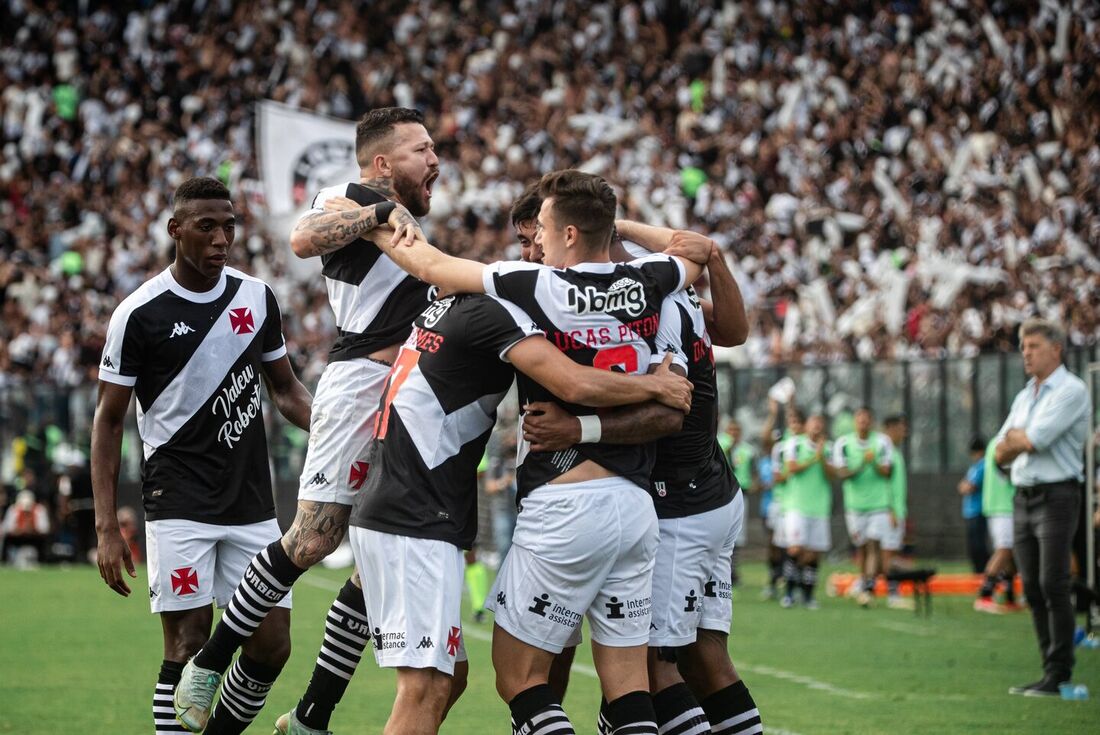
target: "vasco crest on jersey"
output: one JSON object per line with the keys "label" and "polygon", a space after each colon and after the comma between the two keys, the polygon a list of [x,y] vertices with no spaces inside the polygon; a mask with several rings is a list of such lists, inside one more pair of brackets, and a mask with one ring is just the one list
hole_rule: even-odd
{"label": "vasco crest on jersey", "polygon": [[645,290],[641,283],[629,277],[624,277],[614,282],[605,292],[592,285],[586,285],[582,288],[573,287],[567,291],[567,304],[576,314],[624,312],[629,315],[635,317],[643,313],[646,307]]}

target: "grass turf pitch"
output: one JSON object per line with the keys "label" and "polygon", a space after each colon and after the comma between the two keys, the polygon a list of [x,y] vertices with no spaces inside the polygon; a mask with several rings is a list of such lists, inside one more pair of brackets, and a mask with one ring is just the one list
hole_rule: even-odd
{"label": "grass turf pitch", "polygon": [[[854,733],[1092,733],[1100,722],[1100,651],[1079,650],[1075,681],[1087,684],[1094,698],[1084,703],[1007,696],[1008,686],[1039,678],[1039,661],[1028,614],[993,617],[972,612],[970,598],[936,597],[931,619],[880,607],[861,611],[849,600],[823,598],[821,610],[785,609],[757,597],[764,572],[761,565],[745,565],[745,580],[736,591],[732,656],[759,705],[767,732],[804,735]],[[151,694],[161,659],[160,625],[148,611],[144,568],[140,568],[132,596],[123,600],[105,587],[92,567],[22,572],[0,568],[0,680],[0,733],[151,733]],[[314,568],[295,587],[292,657],[249,733],[270,733],[275,717],[292,707],[307,683],[322,633],[324,613],[347,574]],[[465,629],[471,664],[470,686],[441,730],[458,735],[510,732],[508,710],[495,693],[489,654],[491,624],[477,625],[468,619]],[[380,733],[393,700],[393,674],[377,668],[368,652],[330,726],[337,733]],[[593,732],[599,695],[588,649],[579,652],[565,706],[579,733]]]}

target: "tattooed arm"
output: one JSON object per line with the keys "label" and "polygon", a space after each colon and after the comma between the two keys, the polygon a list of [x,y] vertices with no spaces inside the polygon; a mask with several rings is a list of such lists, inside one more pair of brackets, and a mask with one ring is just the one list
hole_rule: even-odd
{"label": "tattooed arm", "polygon": [[[341,195],[325,199],[322,212],[315,210],[306,213],[297,221],[290,237],[291,248],[298,257],[306,258],[324,255],[335,251],[381,226],[388,225],[394,229],[406,224],[412,224],[419,236],[424,237],[414,217],[399,203],[383,223],[378,221],[377,208],[391,209],[391,201],[363,206]],[[363,182],[369,187],[392,201],[394,196],[391,184],[385,178]]]}
{"label": "tattooed arm", "polygon": [[282,544],[292,562],[300,568],[305,569],[315,565],[336,549],[343,539],[347,529],[351,510],[351,506],[335,503],[300,500],[298,504],[297,512],[291,528],[283,535]]}

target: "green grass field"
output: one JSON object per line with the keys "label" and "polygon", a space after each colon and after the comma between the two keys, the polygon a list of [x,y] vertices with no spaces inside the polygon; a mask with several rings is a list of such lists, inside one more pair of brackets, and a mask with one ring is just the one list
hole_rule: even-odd
{"label": "green grass field", "polygon": [[[1088,733],[1100,731],[1100,651],[1079,651],[1075,680],[1087,684],[1094,696],[1088,703],[1008,697],[1007,686],[1038,678],[1038,658],[1027,614],[997,617],[972,612],[969,599],[939,597],[930,620],[882,607],[864,611],[845,600],[824,600],[820,611],[785,610],[757,598],[763,567],[749,566],[745,584],[737,590],[732,655],[757,700],[768,732],[813,735],[821,733]],[[0,733],[151,733],[151,691],[161,659],[159,623],[148,611],[142,568],[133,597],[123,600],[105,588],[91,567],[23,572],[0,568]],[[291,707],[306,684],[321,634],[323,614],[346,574],[317,569],[305,576],[295,588],[294,654],[250,733],[270,733],[274,718]],[[441,731],[456,734],[508,733],[508,711],[495,694],[489,655],[490,626],[467,623],[466,634],[471,663],[471,684]],[[392,702],[393,675],[378,669],[368,655],[331,725],[336,733],[380,733]],[[565,705],[580,733],[592,733],[599,696],[588,650],[580,652]]]}

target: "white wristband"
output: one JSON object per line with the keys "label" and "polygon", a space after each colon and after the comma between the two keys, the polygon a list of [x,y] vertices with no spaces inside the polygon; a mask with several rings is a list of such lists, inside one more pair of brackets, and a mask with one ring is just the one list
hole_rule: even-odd
{"label": "white wristband", "polygon": [[577,417],[581,425],[581,437],[579,443],[583,444],[588,443],[598,443],[602,436],[602,425],[600,419],[597,415],[585,415]]}

